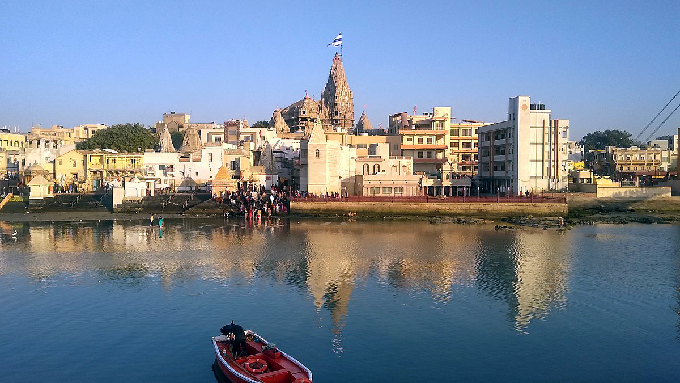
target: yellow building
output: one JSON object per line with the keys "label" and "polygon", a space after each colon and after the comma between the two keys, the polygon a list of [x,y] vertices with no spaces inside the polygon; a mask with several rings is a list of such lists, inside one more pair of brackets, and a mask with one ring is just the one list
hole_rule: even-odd
{"label": "yellow building", "polygon": [[25,144],[26,138],[24,134],[16,133],[11,133],[9,129],[0,129],[0,150],[7,150],[5,151],[14,150],[19,150],[24,148]]}
{"label": "yellow building", "polygon": [[125,177],[130,177],[143,174],[143,153],[119,153],[109,150],[100,151],[100,150],[86,151],[86,163],[88,190],[96,190],[104,186],[108,182],[121,180]]}
{"label": "yellow building", "polygon": [[57,157],[54,162],[54,177],[55,181],[63,190],[72,191],[84,190],[87,172],[86,171],[86,155],[83,151],[75,150],[71,150]]}

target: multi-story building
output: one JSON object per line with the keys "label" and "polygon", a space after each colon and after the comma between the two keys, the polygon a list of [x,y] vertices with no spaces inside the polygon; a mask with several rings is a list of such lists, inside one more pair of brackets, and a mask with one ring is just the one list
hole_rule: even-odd
{"label": "multi-story building", "polygon": [[488,124],[482,122],[469,120],[463,120],[459,122],[452,121],[450,125],[448,160],[452,171],[459,175],[474,176],[478,171],[478,129]]}
{"label": "multi-story building", "polygon": [[75,137],[80,140],[84,140],[89,138],[93,136],[97,132],[108,128],[108,126],[104,124],[83,124],[73,128],[74,134]]}
{"label": "multi-story building", "polygon": [[25,147],[26,135],[19,133],[12,133],[8,128],[2,128],[0,131],[0,150],[10,151],[15,150],[20,150]]}
{"label": "multi-story building", "polygon": [[405,112],[395,114],[390,117],[388,132],[400,135],[401,156],[413,158],[415,173],[421,172],[428,175],[441,174],[443,165],[449,161],[448,152],[450,137],[450,123],[451,107],[434,107],[432,113],[408,116]]}
{"label": "multi-story building", "polygon": [[249,127],[247,120],[232,119],[224,122],[224,142],[234,145],[239,146],[241,141],[241,130],[245,129]]}
{"label": "multi-story building", "polygon": [[538,192],[546,190],[562,190],[568,187],[567,158],[567,148],[569,125],[569,120],[553,120],[551,110],[545,108],[545,104],[531,103],[529,96],[519,96],[509,99],[508,120],[479,128],[479,166],[478,179],[481,190],[488,193],[498,193],[521,194],[527,192]]}

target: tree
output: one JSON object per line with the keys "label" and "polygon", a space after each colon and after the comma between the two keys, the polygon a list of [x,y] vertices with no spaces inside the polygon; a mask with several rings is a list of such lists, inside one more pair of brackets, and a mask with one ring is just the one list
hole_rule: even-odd
{"label": "tree", "polygon": [[250,127],[257,128],[268,128],[269,126],[269,122],[264,120],[259,120],[261,121],[257,121]]}
{"label": "tree", "polygon": [[623,148],[627,148],[635,145],[635,141],[631,137],[631,133],[615,129],[602,131],[597,131],[589,133],[582,138],[578,143],[584,148],[584,152],[595,149],[602,150],[607,146],[613,146]]}
{"label": "tree", "polygon": [[116,124],[109,128],[97,131],[94,135],[85,141],[80,142],[76,144],[76,148],[80,150],[95,149],[112,149],[122,152],[136,152],[154,148],[158,142],[157,137],[141,124],[137,123]]}
{"label": "tree", "polygon": [[184,132],[175,132],[171,134],[171,138],[173,146],[175,150],[179,150],[183,143],[184,137]]}

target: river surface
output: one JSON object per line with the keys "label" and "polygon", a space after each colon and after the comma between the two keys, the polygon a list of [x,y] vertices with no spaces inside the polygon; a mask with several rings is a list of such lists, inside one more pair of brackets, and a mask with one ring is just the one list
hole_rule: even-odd
{"label": "river surface", "polygon": [[230,320],[256,331],[311,368],[315,382],[409,382],[426,381],[499,382],[566,381],[593,382],[677,382],[680,365],[680,225],[585,225],[564,231],[532,229],[495,230],[493,226],[468,226],[419,222],[369,222],[281,221],[275,225],[248,227],[242,220],[168,220],[162,234],[146,222],[0,223],[0,382],[144,382],[214,382],[212,337]]}

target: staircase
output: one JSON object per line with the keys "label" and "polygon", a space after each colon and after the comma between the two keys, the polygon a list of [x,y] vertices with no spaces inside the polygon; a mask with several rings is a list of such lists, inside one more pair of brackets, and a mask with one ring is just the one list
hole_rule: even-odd
{"label": "staircase", "polygon": [[13,193],[8,193],[5,197],[0,203],[0,210],[6,205],[13,196]]}

